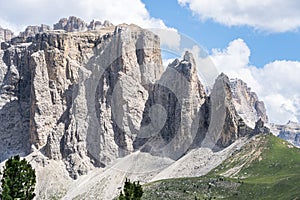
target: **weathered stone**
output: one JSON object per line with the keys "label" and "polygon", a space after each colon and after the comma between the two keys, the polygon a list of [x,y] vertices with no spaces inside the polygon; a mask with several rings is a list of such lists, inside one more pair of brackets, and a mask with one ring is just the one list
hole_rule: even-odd
{"label": "weathered stone", "polygon": [[12,31],[8,29],[4,29],[0,27],[0,43],[2,42],[6,42],[11,40],[12,39],[14,35]]}
{"label": "weathered stone", "polygon": [[206,97],[203,87],[198,78],[194,59],[191,53],[186,52],[182,61],[176,60],[170,64],[159,80],[153,85],[147,101],[141,128],[137,139],[135,142],[136,148],[140,148],[144,151],[149,152],[155,155],[159,155],[169,157],[173,159],[177,159],[183,155],[189,149],[193,146],[196,137],[203,136],[207,130],[204,117],[205,113],[201,112],[201,108],[204,104]]}
{"label": "weathered stone", "polygon": [[[224,148],[231,144],[235,141],[240,137],[253,134],[253,129],[248,126],[247,125],[242,117],[238,113],[234,101],[234,97],[229,79],[224,73],[218,76],[211,92],[209,106],[210,117],[209,122],[209,126],[208,131],[204,140],[202,143],[202,146],[217,150],[221,148]],[[245,98],[244,94],[235,94],[240,97]]]}
{"label": "weathered stone", "polygon": [[[135,151],[132,144],[137,134],[131,130],[140,129],[144,107],[148,96],[148,85],[153,83],[159,78],[163,71],[160,50],[159,38],[152,33],[135,26],[123,25],[99,30],[95,32],[73,33],[55,32],[37,33],[32,40],[32,44],[13,43],[0,53],[5,62],[1,63],[1,108],[1,150],[2,160],[17,152],[24,154],[28,153],[32,144],[38,149],[43,149],[45,155],[52,159],[63,159],[71,176],[75,179],[78,175],[86,173],[95,166],[105,166],[117,158]],[[10,145],[10,140],[14,141],[18,145]]]}
{"label": "weathered stone", "polygon": [[4,51],[0,50],[1,61],[0,62],[0,122],[0,160],[2,161],[12,155],[19,154],[24,155],[30,152],[29,133],[30,100],[30,71],[28,61],[28,57],[27,46],[19,46],[18,48],[10,47]]}
{"label": "weathered stone", "polygon": [[68,32],[76,32],[94,30],[98,30],[102,28],[113,26],[113,24],[108,21],[107,20],[102,23],[99,21],[92,20],[88,25],[84,20],[73,16],[71,16],[67,19],[68,18],[64,18],[60,19],[58,23],[54,24],[54,30],[64,30]]}
{"label": "weathered stone", "polygon": [[106,27],[113,26],[113,24],[106,20],[102,23],[99,21],[92,20],[88,26],[87,27],[88,30],[96,30]]}
{"label": "weathered stone", "polygon": [[21,37],[25,37],[25,38],[29,37],[33,37],[38,33],[42,33],[50,30],[50,26],[42,24],[41,26],[28,26],[25,30],[25,31],[20,33],[19,36]]}
{"label": "weathered stone", "polygon": [[265,106],[263,102],[258,100],[258,99],[257,95],[253,92],[251,90],[242,80],[236,79],[234,79],[230,81],[230,86],[232,93],[232,97],[233,103],[238,113],[243,119],[246,124],[252,128],[256,127],[255,126],[255,122],[259,120],[260,119],[266,123],[268,122],[268,115],[267,117]]}
{"label": "weathered stone", "polygon": [[285,140],[298,147],[300,147],[300,124],[295,122],[289,121],[287,124],[283,125],[278,125],[272,124],[270,127],[271,131],[279,137]]}
{"label": "weathered stone", "polygon": [[64,18],[60,19],[58,23],[54,24],[54,30],[66,30],[67,32],[84,31],[86,30],[87,25],[88,24],[81,19],[73,16],[71,16],[67,19],[68,18]]}

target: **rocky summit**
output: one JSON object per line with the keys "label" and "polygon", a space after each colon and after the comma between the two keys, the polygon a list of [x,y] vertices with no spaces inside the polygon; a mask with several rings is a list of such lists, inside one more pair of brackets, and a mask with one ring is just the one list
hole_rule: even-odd
{"label": "rocky summit", "polygon": [[10,41],[12,38],[14,36],[12,31],[8,29],[5,29],[1,28],[1,25],[0,28],[0,42],[6,41]]}
{"label": "rocky summit", "polygon": [[288,123],[284,125],[281,125],[271,124],[271,129],[274,134],[278,135],[278,137],[283,139],[298,147],[300,147],[300,124],[295,122],[289,121],[288,122]]}
{"label": "rocky summit", "polygon": [[[68,172],[68,177],[63,177],[70,184],[60,191],[63,197],[71,187],[72,179],[78,179],[96,169],[106,169],[120,159],[130,157],[135,152],[142,152],[150,156],[164,158],[166,166],[176,161],[195,148],[207,148],[215,152],[222,151],[243,137],[249,137],[261,133],[268,133],[269,129],[264,126],[268,121],[264,105],[242,80],[231,80],[224,74],[220,74],[216,80],[210,94],[206,93],[203,84],[199,81],[195,60],[190,52],[185,52],[183,58],[175,59],[165,70],[162,64],[159,37],[153,33],[134,25],[121,24],[115,26],[108,22],[93,21],[89,24],[75,17],[61,19],[53,28],[45,25],[28,27],[18,37],[12,38],[4,31],[0,53],[0,158],[1,162],[13,155],[31,156],[32,160],[42,169],[37,172],[42,173],[52,163],[65,163],[55,168]],[[43,190],[42,181],[47,182],[46,178],[38,174],[38,197],[48,199]]]}

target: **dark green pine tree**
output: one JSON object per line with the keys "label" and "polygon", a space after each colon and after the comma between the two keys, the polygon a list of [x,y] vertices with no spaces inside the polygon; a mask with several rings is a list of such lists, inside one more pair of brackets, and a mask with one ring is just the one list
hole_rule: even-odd
{"label": "dark green pine tree", "polygon": [[[135,182],[131,183],[129,179],[126,178],[124,186],[123,192],[121,191],[119,196],[119,200],[140,200],[143,194],[143,191],[141,186],[138,181],[137,183]],[[123,193],[124,191],[124,195]]]}
{"label": "dark green pine tree", "polygon": [[36,182],[36,178],[35,171],[28,162],[24,159],[20,160],[20,156],[19,155],[12,157],[6,161],[4,168],[3,175],[1,181],[2,193],[0,194],[0,198],[3,200],[12,200],[16,199],[25,200],[29,200],[33,199],[35,195],[34,193],[34,189]]}

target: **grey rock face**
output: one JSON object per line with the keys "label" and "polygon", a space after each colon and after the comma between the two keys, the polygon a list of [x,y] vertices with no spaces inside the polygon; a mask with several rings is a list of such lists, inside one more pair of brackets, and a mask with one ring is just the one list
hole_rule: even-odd
{"label": "grey rock face", "polygon": [[291,143],[298,147],[300,147],[300,124],[298,123],[293,122],[289,121],[286,125],[273,125],[271,128],[272,131],[276,133],[278,133],[278,137],[282,138],[282,139],[286,140]]}
{"label": "grey rock face", "polygon": [[71,16],[67,19],[68,18],[64,18],[60,19],[58,23],[54,24],[54,30],[64,30],[68,32],[83,31],[85,31],[87,26],[87,23],[81,19],[73,16]]}
{"label": "grey rock face", "polygon": [[270,128],[266,127],[264,122],[261,118],[255,123],[255,127],[252,133],[252,135],[263,134],[271,134]]}
{"label": "grey rock face", "polygon": [[0,105],[0,160],[2,161],[12,155],[19,154],[24,155],[30,152],[29,133],[30,100],[30,80],[31,78],[30,69],[28,68],[30,60],[26,59],[28,55],[27,48],[29,47],[20,45],[18,48],[10,47],[4,51],[0,50]]}
{"label": "grey rock face", "polygon": [[11,40],[14,35],[12,31],[8,29],[4,29],[0,27],[0,42],[6,42]]}
{"label": "grey rock face", "polygon": [[198,78],[194,59],[191,53],[186,52],[183,61],[176,60],[170,64],[159,80],[152,87],[147,101],[141,128],[137,139],[135,142],[136,148],[139,148],[146,152],[150,152],[155,155],[159,155],[169,157],[173,159],[177,159],[183,155],[186,151],[195,145],[199,146],[201,138],[207,130],[206,118],[205,117],[206,113],[204,109],[206,97],[203,86],[200,82]]}
{"label": "grey rock face", "polygon": [[[242,98],[248,97],[247,95],[240,92],[244,91],[241,87],[232,91],[232,84],[229,79],[226,75],[222,73],[216,80],[210,95],[209,110],[210,114],[208,131],[206,136],[203,142],[202,141],[202,146],[207,147],[218,150],[220,148],[226,147],[232,143],[238,138],[243,136],[256,134],[264,132],[264,124],[257,121],[257,123],[253,122],[258,126],[252,128],[248,126],[245,122],[244,117],[240,115],[238,111],[239,107],[236,106],[237,97]],[[250,102],[244,102],[248,105]]]}
{"label": "grey rock face", "polygon": [[106,20],[102,23],[99,21],[92,20],[88,26],[87,27],[88,30],[95,30],[105,27],[113,26],[113,24]]}
{"label": "grey rock face", "polygon": [[54,30],[64,30],[68,32],[76,32],[92,30],[97,30],[106,27],[113,26],[113,24],[108,21],[105,21],[102,23],[99,21],[92,20],[89,24],[87,23],[83,20],[79,18],[72,16],[71,16],[67,19],[68,18],[64,18],[60,19],[58,23],[54,24]]}
{"label": "grey rock face", "polygon": [[234,105],[239,115],[242,117],[246,124],[252,128],[254,128],[255,124],[256,121],[260,119],[266,123],[268,122],[268,115],[267,117],[265,106],[263,102],[258,99],[257,95],[253,92],[251,90],[242,80],[236,79],[234,79],[230,81],[230,87],[232,92],[233,102]]}
{"label": "grey rock face", "polygon": [[36,35],[37,33],[41,33],[51,30],[50,26],[42,24],[41,26],[28,26],[25,30],[25,31],[20,33],[19,36],[27,38],[25,37],[32,37]]}
{"label": "grey rock face", "polygon": [[[67,33],[53,32],[37,34],[31,45],[12,44],[0,53],[5,62],[1,63],[1,118],[0,141],[2,160],[16,153],[29,153],[31,144],[42,150],[50,159],[64,159],[71,176],[75,179],[79,174],[83,174],[95,166],[104,166],[120,156],[124,156],[133,151],[132,144],[136,136],[132,129],[139,130],[145,104],[148,97],[148,85],[153,83],[159,78],[163,71],[158,37],[152,33],[135,26],[123,25],[95,32],[75,33]],[[13,145],[7,141],[14,141]]]}
{"label": "grey rock face", "polygon": [[[254,93],[250,93],[246,85],[240,80],[234,85],[225,74],[221,74],[217,79],[211,92],[210,96],[207,96],[203,87],[198,78],[194,59],[192,53],[186,52],[182,61],[176,59],[167,68],[160,78],[151,88],[144,112],[141,129],[137,138],[134,143],[135,147],[143,151],[162,156],[169,157],[175,160],[179,158],[191,148],[200,147],[208,147],[215,150],[219,150],[228,146],[241,137],[259,134],[269,134],[269,129],[264,126],[264,122],[261,118],[261,113],[257,111],[254,115],[253,120],[254,127],[250,127],[244,122],[249,119],[239,113],[238,111],[245,112],[247,108],[255,109],[255,105],[258,101],[257,97]],[[237,102],[238,99],[243,99],[243,103]]]}

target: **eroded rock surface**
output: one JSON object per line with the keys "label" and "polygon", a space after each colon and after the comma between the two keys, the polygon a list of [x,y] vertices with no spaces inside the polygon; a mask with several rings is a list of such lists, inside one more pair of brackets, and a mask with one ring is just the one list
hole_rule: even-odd
{"label": "eroded rock surface", "polygon": [[14,35],[12,31],[8,29],[1,28],[1,25],[0,28],[0,43],[2,42],[6,42],[10,40],[11,40],[11,37],[12,39]]}
{"label": "eroded rock surface", "polygon": [[176,160],[182,156],[186,151],[194,146],[200,146],[200,142],[207,130],[207,112],[205,102],[207,98],[203,86],[199,81],[193,56],[190,52],[186,52],[182,61],[176,60],[168,66],[166,70],[161,77],[152,87],[147,101],[142,124],[142,128],[135,144],[144,151],[153,153],[155,155],[162,155]]}
{"label": "eroded rock surface", "polygon": [[29,153],[32,145],[43,151],[45,155],[52,159],[64,159],[71,176],[75,178],[80,174],[84,174],[95,166],[105,166],[113,160],[121,156],[127,155],[133,151],[132,143],[136,135],[131,132],[129,126],[139,129],[145,104],[148,97],[148,85],[155,82],[160,76],[163,70],[160,52],[159,38],[152,33],[136,26],[120,25],[120,26],[105,28],[95,32],[73,33],[51,32],[39,33],[33,38],[31,43],[12,43],[1,52],[3,62],[1,62],[1,133],[1,161],[16,153],[25,154]]}
{"label": "eroded rock surface", "polygon": [[[250,127],[246,122],[249,118],[239,114],[247,111],[243,111],[244,107],[251,109],[255,109],[253,107],[252,101],[247,101],[249,94],[244,91],[248,91],[246,86],[233,86],[233,84],[226,75],[222,73],[217,78],[212,89],[209,101],[209,124],[208,131],[202,143],[202,146],[217,150],[227,147],[239,138],[246,136],[250,136],[261,133],[269,133],[269,130],[265,127],[263,122],[261,116],[266,116],[266,114],[261,114],[257,112],[253,114],[254,121],[251,122],[255,125]],[[238,99],[242,99],[246,102],[242,103],[238,102]],[[247,105],[241,108],[242,107],[239,106],[243,104]],[[254,93],[250,95],[257,97]],[[258,101],[257,98],[254,102]],[[256,122],[255,119],[259,119]]]}
{"label": "eroded rock surface", "polygon": [[25,30],[25,31],[20,33],[19,36],[22,37],[34,37],[36,34],[45,32],[51,30],[50,26],[42,24],[41,26],[28,26]]}
{"label": "eroded rock surface", "polygon": [[242,117],[246,124],[252,128],[254,128],[255,124],[255,122],[259,120],[260,119],[266,123],[268,123],[268,117],[266,113],[266,109],[264,103],[265,102],[259,101],[259,100],[256,94],[248,87],[246,83],[239,79],[232,79],[234,80],[230,80],[230,87],[232,92],[233,102],[234,105],[239,115]]}
{"label": "eroded rock surface", "polygon": [[283,125],[278,125],[272,124],[270,127],[271,131],[279,137],[285,140],[298,147],[300,147],[300,124],[295,122],[289,121],[287,124]]}
{"label": "eroded rock surface", "polygon": [[103,23],[99,21],[92,20],[89,24],[87,23],[83,20],[79,18],[74,16],[70,16],[69,18],[64,18],[60,19],[58,23],[54,24],[54,30],[64,30],[68,32],[78,32],[82,31],[97,30],[106,27],[113,26],[113,24],[106,20]]}

